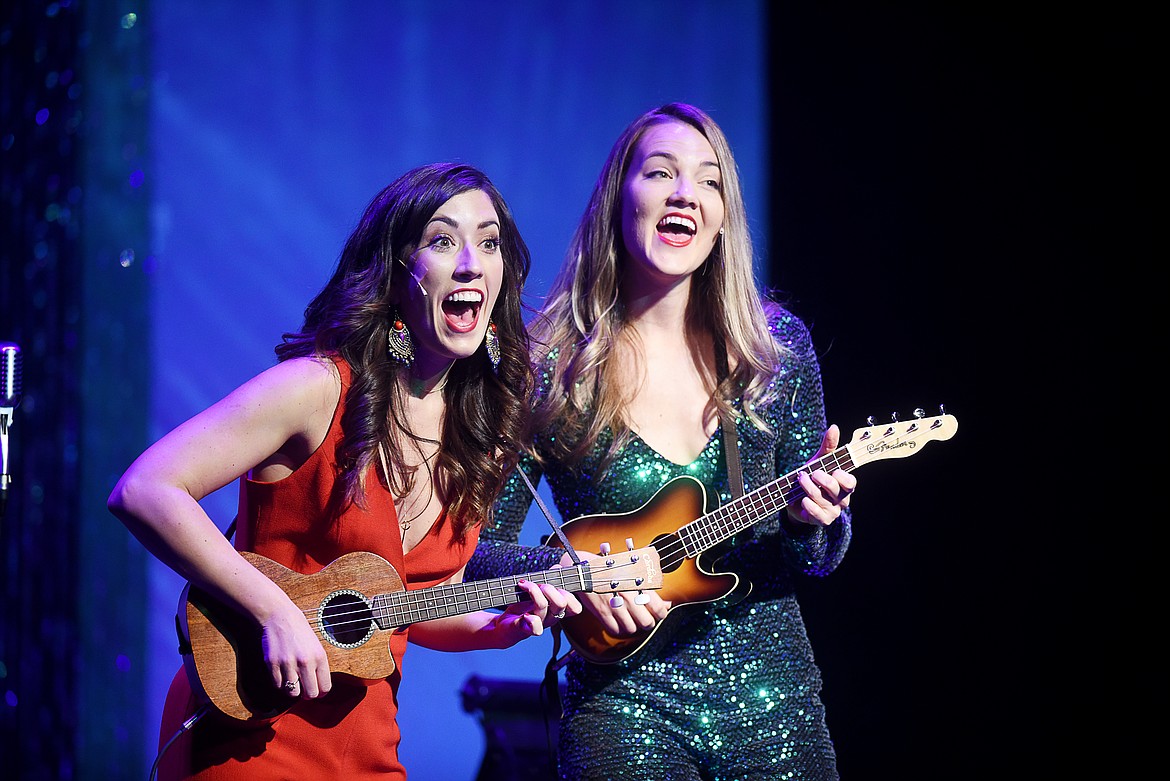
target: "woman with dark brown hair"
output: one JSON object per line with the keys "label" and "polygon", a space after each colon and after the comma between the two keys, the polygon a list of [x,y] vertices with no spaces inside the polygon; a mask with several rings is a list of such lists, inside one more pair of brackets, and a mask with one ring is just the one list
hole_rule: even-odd
{"label": "woman with dark brown hair", "polygon": [[[520,298],[531,261],[507,205],[486,175],[466,165],[434,164],[409,171],[374,197],[344,248],[334,274],[306,309],[303,327],[276,347],[278,363],[159,440],[130,466],[110,496],[109,508],[150,551],[210,598],[228,606],[256,631],[248,637],[270,692],[287,694],[287,710],[264,726],[210,717],[183,731],[204,704],[187,670],[177,673],[166,701],[161,737],[161,777],[211,779],[339,778],[406,778],[398,759],[397,692],[407,639],[430,648],[449,651],[508,647],[581,610],[577,597],[550,584],[518,580],[519,596],[506,610],[446,614],[387,634],[394,669],[386,678],[359,681],[332,673],[326,650],[306,611],[244,553],[258,554],[294,574],[311,576],[354,551],[378,555],[388,563],[410,590],[458,583],[505,477],[519,456],[532,383]],[[237,479],[240,486],[240,521],[233,545],[201,508],[198,500]]]}

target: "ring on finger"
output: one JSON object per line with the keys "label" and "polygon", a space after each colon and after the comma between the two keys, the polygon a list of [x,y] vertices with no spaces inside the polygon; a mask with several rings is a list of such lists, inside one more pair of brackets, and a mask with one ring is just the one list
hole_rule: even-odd
{"label": "ring on finger", "polygon": [[562,609],[552,617],[559,620],[565,618],[566,614],[566,610]]}

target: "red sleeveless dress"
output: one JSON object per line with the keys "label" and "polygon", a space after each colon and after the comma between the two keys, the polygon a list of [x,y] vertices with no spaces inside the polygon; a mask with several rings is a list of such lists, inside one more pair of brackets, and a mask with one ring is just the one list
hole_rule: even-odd
{"label": "red sleeveless dress", "polygon": [[[226,719],[212,711],[166,750],[159,765],[159,778],[210,781],[316,779],[406,779],[406,773],[398,758],[397,696],[408,629],[388,636],[396,670],[389,678],[368,685],[346,676],[334,676],[330,694],[312,701],[300,701],[270,724],[256,726]],[[404,557],[393,498],[371,472],[367,481],[367,509],[352,506],[339,513],[334,509],[335,451],[341,439],[341,419],[352,372],[344,359],[334,359],[342,379],[342,393],[325,441],[292,475],[271,484],[241,478],[239,524],[235,542],[237,549],[254,551],[301,574],[314,574],[346,552],[368,551],[383,557],[394,567],[408,589],[426,588],[446,580],[469,560],[478,539],[478,526],[459,541],[443,514],[422,541]],[[182,667],[173,679],[164,707],[159,744],[161,748],[200,706]]]}

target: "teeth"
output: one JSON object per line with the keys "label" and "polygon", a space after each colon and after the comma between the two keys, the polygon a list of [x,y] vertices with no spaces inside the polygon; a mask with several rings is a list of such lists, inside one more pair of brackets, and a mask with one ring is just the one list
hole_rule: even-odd
{"label": "teeth", "polygon": [[672,225],[676,225],[684,228],[693,233],[697,230],[697,223],[692,219],[676,215],[670,215],[665,217],[659,222],[659,226]]}
{"label": "teeth", "polygon": [[465,290],[459,291],[448,296],[443,300],[452,302],[475,303],[482,303],[484,297],[480,291]]}

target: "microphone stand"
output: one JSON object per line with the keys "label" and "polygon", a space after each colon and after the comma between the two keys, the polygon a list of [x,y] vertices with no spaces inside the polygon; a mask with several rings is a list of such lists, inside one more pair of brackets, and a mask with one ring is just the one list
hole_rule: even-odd
{"label": "microphone stand", "polygon": [[20,347],[13,342],[0,341],[0,521],[5,516],[12,480],[9,471],[9,430],[12,424],[14,412],[21,402],[22,380],[22,357]]}
{"label": "microphone stand", "polygon": [[5,517],[8,500],[9,490],[12,481],[9,471],[9,428],[11,424],[13,413],[13,408],[0,408],[0,521]]}

